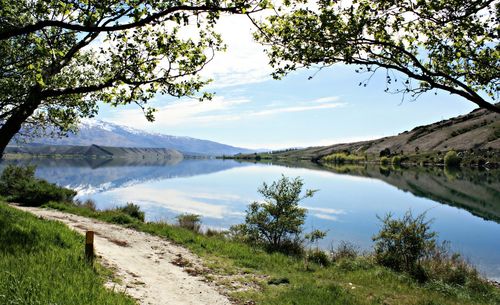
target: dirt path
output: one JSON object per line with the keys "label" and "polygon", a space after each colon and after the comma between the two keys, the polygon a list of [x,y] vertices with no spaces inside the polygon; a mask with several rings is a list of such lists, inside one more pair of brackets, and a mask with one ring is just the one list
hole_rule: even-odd
{"label": "dirt path", "polygon": [[188,262],[194,266],[201,266],[200,260],[187,250],[168,241],[148,234],[87,218],[52,210],[33,208],[19,207],[19,209],[30,212],[46,219],[61,221],[78,232],[83,233],[87,230],[95,231],[95,242],[96,255],[100,256],[103,264],[115,270],[117,277],[121,279],[122,283],[107,283],[110,288],[125,292],[129,295],[138,300],[140,304],[161,305],[165,304],[172,305],[220,305],[231,304],[229,300],[218,292],[214,287],[203,281],[201,277],[189,275],[183,268],[173,263]]}

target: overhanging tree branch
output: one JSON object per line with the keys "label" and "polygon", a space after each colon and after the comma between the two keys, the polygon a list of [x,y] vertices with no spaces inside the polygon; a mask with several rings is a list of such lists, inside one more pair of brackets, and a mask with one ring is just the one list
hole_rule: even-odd
{"label": "overhanging tree branch", "polygon": [[[406,0],[400,1],[386,1],[354,0],[346,6],[340,5],[337,0],[331,2],[318,0],[318,9],[299,8],[303,2],[293,0],[263,22],[257,22],[250,17],[257,29],[256,36],[259,42],[269,47],[266,51],[275,70],[273,76],[279,78],[297,69],[319,65],[323,67],[341,63],[368,66],[368,73],[372,67],[379,67],[399,72],[409,79],[403,85],[405,89],[397,92],[420,94],[433,89],[438,89],[463,97],[481,107],[500,114],[498,87],[500,76],[500,56],[497,45],[498,30],[493,20],[498,20],[498,10],[495,5],[496,1],[488,0],[432,2]],[[415,87],[407,86],[412,78],[420,83]],[[386,76],[386,91],[391,84],[391,77]]]}
{"label": "overhanging tree branch", "polygon": [[[151,24],[168,15],[171,14],[182,11],[188,11],[201,13],[204,12],[226,12],[236,14],[248,13],[244,11],[244,6],[227,7],[223,7],[207,5],[194,6],[184,5],[179,5],[151,15],[138,21],[110,26],[106,25],[101,26],[95,25],[86,25],[70,23],[58,20],[44,20],[31,24],[20,27],[2,31],[0,31],[0,40],[3,40],[22,35],[33,33],[47,27],[54,27],[81,32],[97,33],[119,31],[140,27],[149,24]],[[252,12],[256,12],[263,9],[256,9]]]}

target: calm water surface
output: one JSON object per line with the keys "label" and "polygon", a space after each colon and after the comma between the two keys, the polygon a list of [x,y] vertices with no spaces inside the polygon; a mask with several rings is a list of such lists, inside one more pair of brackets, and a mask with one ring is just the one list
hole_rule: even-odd
{"label": "calm water surface", "polygon": [[[327,249],[343,240],[349,240],[364,249],[370,249],[372,245],[371,237],[380,229],[380,223],[376,215],[382,216],[389,212],[399,216],[410,209],[415,213],[427,212],[427,216],[434,219],[432,228],[439,233],[439,239],[450,241],[453,249],[460,252],[479,268],[482,273],[490,278],[500,280],[500,174],[495,171],[479,171],[453,172],[436,169],[402,169],[349,167],[327,169],[311,164],[280,165],[241,163],[231,160],[185,160],[178,162],[153,163],[123,162],[104,160],[46,160],[16,161],[23,163],[29,162],[37,164],[37,175],[52,182],[78,190],[78,199],[94,199],[100,209],[110,208],[130,202],[140,204],[148,220],[165,220],[173,222],[175,216],[181,213],[194,213],[202,215],[204,226],[223,229],[243,221],[245,209],[250,202],[261,199],[256,189],[264,182],[272,182],[283,174],[290,177],[301,176],[306,188],[319,189],[315,196],[304,201],[303,206],[309,210],[305,229],[328,229],[328,236],[320,245]],[[6,166],[4,161],[0,167]]]}

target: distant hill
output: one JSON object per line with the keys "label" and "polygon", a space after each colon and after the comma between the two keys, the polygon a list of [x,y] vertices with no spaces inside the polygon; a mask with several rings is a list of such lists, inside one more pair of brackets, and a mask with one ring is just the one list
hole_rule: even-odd
{"label": "distant hill", "polygon": [[327,146],[288,150],[274,153],[273,156],[284,158],[311,159],[316,159],[337,152],[346,151],[352,153],[356,153],[360,152],[377,155],[384,149],[388,149],[393,153],[405,153],[426,152],[430,151],[437,152],[443,152],[453,150],[463,151],[473,149],[485,150],[490,149],[500,152],[500,115],[483,109],[477,109],[465,115],[460,116],[428,125],[416,127],[410,131],[406,131],[395,136],[391,136],[373,140],[350,143],[338,144]]}
{"label": "distant hill", "polygon": [[49,145],[39,144],[37,145],[9,146],[5,149],[6,154],[17,154],[40,155],[54,155],[74,157],[97,158],[109,158],[113,159],[118,158],[133,159],[156,160],[182,160],[183,154],[175,150],[164,148],[141,148],[119,147],[111,147],[94,145],[86,146],[58,145]]}
{"label": "distant hill", "polygon": [[95,144],[99,146],[133,148],[166,148],[176,150],[188,155],[231,155],[239,153],[250,153],[252,150],[232,146],[206,140],[197,139],[189,137],[182,137],[148,132],[129,127],[98,120],[83,120],[80,125],[80,131],[76,134],[71,134],[67,137],[61,138],[46,138],[36,139],[32,142],[38,144],[50,145],[83,146],[87,147]]}

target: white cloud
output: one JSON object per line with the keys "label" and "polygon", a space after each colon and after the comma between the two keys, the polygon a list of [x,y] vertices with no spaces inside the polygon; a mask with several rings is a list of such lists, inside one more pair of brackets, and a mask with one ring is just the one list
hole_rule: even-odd
{"label": "white cloud", "polygon": [[335,102],[339,101],[340,98],[337,96],[331,96],[329,97],[324,97],[316,99],[311,101],[313,103],[320,103],[320,104],[324,103],[328,103]]}
{"label": "white cloud", "polygon": [[[217,194],[192,194],[172,189],[155,189],[144,186],[136,186],[132,188],[122,188],[113,190],[112,193],[116,194],[123,201],[132,201],[166,208],[176,213],[191,213],[201,215],[212,218],[220,219],[231,216],[240,216],[240,212],[233,211],[230,206],[223,204],[213,204],[208,202],[214,199],[221,199]],[[170,200],[165,200],[166,197]],[[222,199],[229,199],[227,197]]]}
{"label": "white cloud", "polygon": [[325,214],[334,214],[338,215],[341,214],[345,214],[347,213],[343,210],[334,209],[330,208],[325,208],[317,207],[305,206],[303,207],[311,211],[316,211]]}
{"label": "white cloud", "polygon": [[312,216],[313,216],[320,219],[328,220],[332,221],[336,221],[338,220],[337,216],[325,214],[317,213],[316,214],[312,214]]}
{"label": "white cloud", "polygon": [[[305,208],[312,212],[312,216],[322,219],[326,220],[337,221],[338,219],[338,215],[343,215],[347,213],[343,210],[340,210],[328,208],[314,207],[304,206],[304,208]],[[316,212],[318,213],[313,213]]]}
{"label": "white cloud", "polygon": [[268,59],[264,52],[264,47],[254,41],[252,36],[253,26],[249,19],[244,16],[233,15],[231,16],[222,16],[216,25],[216,29],[221,35],[224,42],[227,46],[227,51],[215,54],[214,60],[207,65],[201,73],[202,76],[208,77],[214,79],[213,83],[208,86],[211,88],[218,88],[260,82],[270,79],[270,74],[273,70],[268,64]]}
{"label": "white cloud", "polygon": [[[195,124],[204,126],[218,124],[225,122],[243,120],[253,117],[259,117],[277,115],[285,113],[290,113],[319,110],[332,109],[344,106],[346,103],[331,102],[339,99],[336,97],[324,97],[319,105],[316,100],[301,102],[294,106],[288,106],[285,104],[275,104],[262,111],[257,104],[246,98],[240,98],[228,99],[223,96],[218,95],[211,101],[199,102],[195,100],[183,100],[170,103],[164,106],[157,107],[157,111],[155,114],[156,121],[153,125],[146,121],[142,112],[138,109],[122,109],[118,111],[112,111],[106,119],[114,123],[144,129],[159,128],[171,126],[191,125]],[[240,105],[248,104],[246,109],[241,109]]]}
{"label": "white cloud", "polygon": [[[237,106],[251,101],[245,98],[228,100],[221,96],[217,96],[211,101],[200,102],[196,100],[183,100],[170,103],[164,106],[157,107],[158,112],[155,113],[156,121],[153,127],[172,126],[178,126],[183,124],[206,123],[237,120],[240,116],[227,113],[224,112]],[[137,128],[149,128],[153,125],[146,121],[142,112],[138,109],[123,109],[111,113],[107,120],[119,124],[130,126]],[[216,114],[212,113],[219,112]]]}
{"label": "white cloud", "polygon": [[266,110],[259,111],[251,113],[250,115],[255,116],[263,116],[272,115],[276,114],[281,113],[300,112],[313,110],[328,109],[336,108],[344,105],[346,104],[340,103],[336,103],[332,104],[313,105],[309,106],[300,106],[290,107],[278,108]]}

